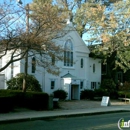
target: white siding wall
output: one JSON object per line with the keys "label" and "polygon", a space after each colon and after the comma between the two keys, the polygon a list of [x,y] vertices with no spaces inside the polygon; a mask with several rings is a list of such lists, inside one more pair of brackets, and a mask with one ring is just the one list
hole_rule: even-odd
{"label": "white siding wall", "polygon": [[[100,83],[101,82],[101,62],[100,62],[100,59],[93,59],[93,58],[89,58],[89,89],[91,89],[91,82],[96,82],[97,84],[98,85],[98,83]],[[95,64],[95,72],[93,72],[93,64]],[[97,87],[98,87],[98,86]]]}
{"label": "white siding wall", "polygon": [[0,74],[0,89],[4,89],[5,87],[5,75],[4,74]]}
{"label": "white siding wall", "polygon": [[[17,73],[20,73],[20,61],[17,61],[13,63],[13,68],[12,68],[10,64],[4,71],[5,77],[5,88],[7,88],[6,81],[7,81],[12,78],[11,73],[11,69],[13,69],[13,78]],[[7,55],[2,58],[2,66],[6,65],[6,64],[8,61],[10,57],[10,56],[9,52]]]}

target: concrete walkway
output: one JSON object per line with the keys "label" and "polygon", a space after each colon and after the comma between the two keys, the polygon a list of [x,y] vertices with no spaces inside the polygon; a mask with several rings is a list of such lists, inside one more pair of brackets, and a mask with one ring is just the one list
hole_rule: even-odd
{"label": "concrete walkway", "polygon": [[[23,109],[8,113],[0,114],[0,123],[6,122],[23,121],[29,120],[44,119],[50,118],[63,117],[75,116],[82,115],[88,115],[99,114],[115,112],[128,111],[130,111],[130,104],[126,104],[121,102],[115,102],[117,101],[111,102],[111,106],[101,106],[99,101],[95,102],[95,101],[77,101],[71,102],[72,101],[68,102],[60,102],[62,108],[49,111],[39,111],[27,110]],[[74,106],[81,106],[77,108]],[[91,106],[92,107],[87,107],[87,106]],[[95,105],[95,106],[92,105],[96,104]],[[76,105],[73,104],[75,103]],[[84,102],[84,104],[82,103]],[[73,105],[73,109],[72,107]],[[66,108],[68,109],[65,109]]]}

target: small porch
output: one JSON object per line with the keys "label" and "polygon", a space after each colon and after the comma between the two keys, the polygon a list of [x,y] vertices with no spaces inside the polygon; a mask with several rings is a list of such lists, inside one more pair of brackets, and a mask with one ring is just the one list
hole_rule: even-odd
{"label": "small porch", "polygon": [[61,83],[62,87],[68,94],[67,100],[80,100],[80,80],[78,79],[74,76],[68,72],[68,73],[61,77]]}

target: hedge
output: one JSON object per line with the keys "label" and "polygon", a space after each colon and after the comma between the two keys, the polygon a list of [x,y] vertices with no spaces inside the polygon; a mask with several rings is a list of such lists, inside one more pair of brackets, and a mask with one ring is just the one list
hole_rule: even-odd
{"label": "hedge", "polygon": [[94,91],[93,90],[89,90],[85,89],[86,90],[81,91],[80,96],[81,99],[93,99],[94,97]]}
{"label": "hedge", "polygon": [[47,93],[39,92],[28,92],[24,93],[19,91],[7,90],[0,90],[0,112],[8,112],[14,109],[15,108],[20,107],[27,108],[35,110],[47,110],[48,106],[48,101],[49,97]]}
{"label": "hedge", "polygon": [[47,93],[43,93],[39,92],[40,93],[32,92],[28,92],[30,93],[25,93],[25,100],[24,98],[25,102],[25,106],[28,108],[35,110],[47,110],[48,108],[48,101],[49,97]]}
{"label": "hedge", "polygon": [[110,93],[106,90],[104,89],[100,89],[90,90],[86,89],[82,91],[81,90],[80,98],[83,99],[88,99],[93,100],[95,96],[96,97],[109,96],[110,96],[111,99],[117,99],[118,98],[118,94],[117,91],[114,91]]}
{"label": "hedge", "polygon": [[14,101],[13,103],[14,97],[12,96],[4,96],[0,97],[0,113],[6,113],[13,110],[14,108]]}

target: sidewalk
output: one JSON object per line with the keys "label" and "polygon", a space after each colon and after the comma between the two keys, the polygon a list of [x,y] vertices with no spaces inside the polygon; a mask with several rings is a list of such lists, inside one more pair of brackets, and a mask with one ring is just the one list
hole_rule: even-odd
{"label": "sidewalk", "polygon": [[[71,102],[72,101],[68,102],[60,102],[61,106],[61,108],[59,109],[48,111],[41,111],[25,110],[17,111],[8,113],[0,114],[0,123],[6,122],[23,121],[31,120],[42,119],[52,118],[61,117],[77,116],[82,115],[88,115],[99,114],[115,112],[128,111],[130,111],[130,104],[126,104],[121,102],[111,102],[111,106],[101,106],[99,101],[95,102],[95,101],[77,101]],[[76,105],[80,107],[74,109]],[[95,103],[95,106],[91,106],[94,105]],[[84,102],[84,104],[82,103]],[[77,104],[75,105],[73,104]],[[67,107],[68,105],[68,109]],[[73,108],[72,107],[73,105]],[[91,107],[88,107],[89,106]]]}

